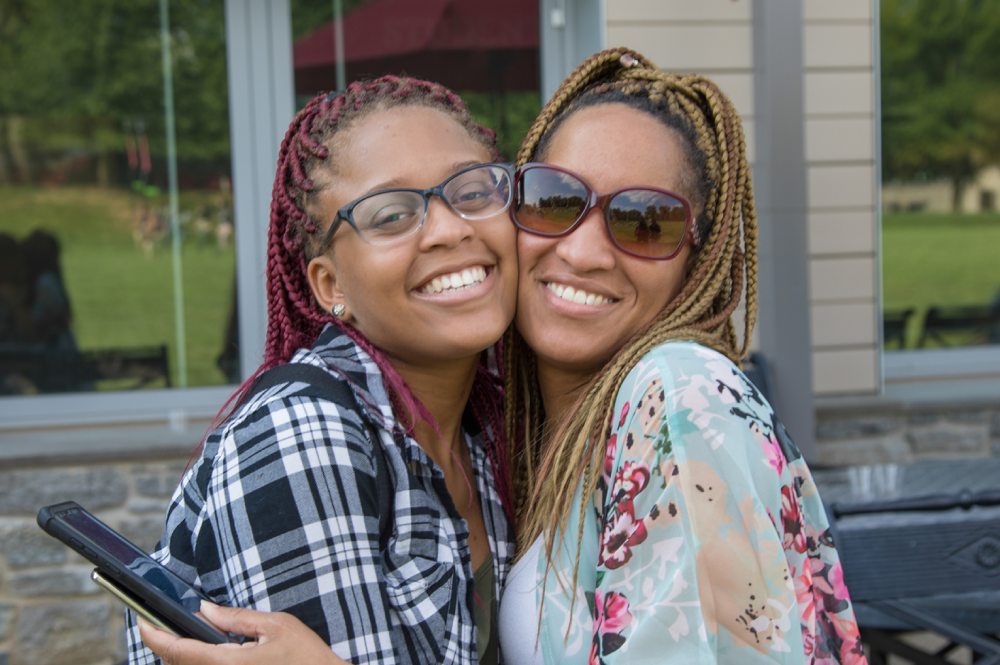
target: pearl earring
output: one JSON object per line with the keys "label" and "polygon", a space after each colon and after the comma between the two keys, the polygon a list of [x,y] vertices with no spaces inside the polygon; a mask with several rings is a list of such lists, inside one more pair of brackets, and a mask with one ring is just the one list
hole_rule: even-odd
{"label": "pearl earring", "polygon": [[338,319],[342,319],[346,311],[346,307],[343,303],[338,303],[333,306],[331,311],[332,315]]}

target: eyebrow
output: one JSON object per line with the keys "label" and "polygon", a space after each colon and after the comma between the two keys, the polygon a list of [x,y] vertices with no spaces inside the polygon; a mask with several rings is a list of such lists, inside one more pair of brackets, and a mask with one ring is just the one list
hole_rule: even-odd
{"label": "eyebrow", "polygon": [[[389,180],[383,181],[373,186],[355,198],[359,198],[382,190],[399,189],[419,189],[421,188],[403,187],[403,180],[399,178],[394,178]],[[453,163],[450,167],[449,176],[465,168],[470,166],[491,163],[478,160],[469,160]]]}

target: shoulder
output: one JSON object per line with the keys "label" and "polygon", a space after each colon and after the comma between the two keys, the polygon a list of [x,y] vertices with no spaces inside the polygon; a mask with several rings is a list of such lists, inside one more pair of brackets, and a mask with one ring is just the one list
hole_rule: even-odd
{"label": "shoulder", "polygon": [[697,343],[686,341],[670,341],[657,346],[641,358],[622,381],[616,398],[613,425],[623,427],[627,424],[650,435],[668,432],[675,444],[690,436],[699,441],[708,441],[713,450],[736,433],[749,433],[755,438],[773,429],[775,422],[773,411],[760,392],[738,367],[724,355]]}
{"label": "shoulder", "polygon": [[[231,416],[211,434],[206,442],[205,456],[218,460],[221,456],[261,454],[272,447],[280,456],[303,455],[305,451],[317,448],[332,449],[345,447],[367,458],[371,457],[368,429],[377,426],[366,410],[360,409],[352,386],[314,355],[300,353],[293,361],[325,372],[332,381],[318,386],[317,377],[277,381],[250,393]],[[341,387],[331,391],[330,386],[338,382]]]}
{"label": "shoulder", "polygon": [[723,354],[694,342],[684,341],[671,341],[659,345],[648,352],[636,363],[623,380],[618,390],[617,399],[623,406],[626,401],[632,406],[641,402],[649,408],[650,400],[659,401],[665,406],[675,408],[680,404],[700,395],[705,400],[730,404],[746,398],[761,399],[756,389],[739,368]]}

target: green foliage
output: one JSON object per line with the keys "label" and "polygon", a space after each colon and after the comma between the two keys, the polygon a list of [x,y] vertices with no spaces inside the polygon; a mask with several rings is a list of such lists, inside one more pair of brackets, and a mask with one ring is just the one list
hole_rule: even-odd
{"label": "green foliage", "polygon": [[1000,3],[992,0],[881,0],[881,60],[883,159],[884,179],[901,180],[947,178],[956,185],[956,194],[983,166],[997,162],[997,154],[1000,149],[1000,115],[996,112],[1000,99]]}
{"label": "green foliage", "polygon": [[[0,118],[20,118],[25,125],[22,147],[40,158],[67,151],[92,154],[124,153],[125,133],[141,126],[148,135],[154,156],[164,155],[164,108],[159,0],[81,0],[77,2],[6,2],[0,5]],[[228,109],[223,3],[215,0],[170,0],[170,54],[172,61],[178,155],[183,161],[211,160],[225,165],[229,154]],[[0,133],[0,152],[9,138]]]}

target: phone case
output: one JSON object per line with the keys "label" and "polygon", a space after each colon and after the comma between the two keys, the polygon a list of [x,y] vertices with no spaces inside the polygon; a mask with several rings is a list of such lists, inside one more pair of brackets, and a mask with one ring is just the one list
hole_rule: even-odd
{"label": "phone case", "polygon": [[194,614],[194,610],[183,605],[179,598],[189,598],[193,603],[202,597],[190,585],[74,501],[44,507],[38,512],[37,521],[41,528],[95,564],[101,577],[157,618],[160,623],[176,634],[216,644],[237,641]]}

